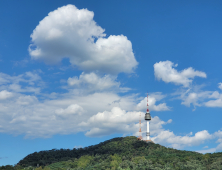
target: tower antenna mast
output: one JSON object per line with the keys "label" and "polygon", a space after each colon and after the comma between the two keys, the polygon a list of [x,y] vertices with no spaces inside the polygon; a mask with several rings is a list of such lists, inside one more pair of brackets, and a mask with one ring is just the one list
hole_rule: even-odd
{"label": "tower antenna mast", "polygon": [[148,91],[147,93],[147,112],[149,112],[149,110],[148,105],[149,107],[148,102]]}

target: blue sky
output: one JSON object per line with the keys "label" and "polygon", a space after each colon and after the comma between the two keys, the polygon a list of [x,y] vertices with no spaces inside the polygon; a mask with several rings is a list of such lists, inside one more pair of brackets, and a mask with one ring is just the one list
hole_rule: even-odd
{"label": "blue sky", "polygon": [[[137,136],[139,127],[139,113],[145,114],[146,108],[146,92],[149,91],[149,102],[152,119],[150,126],[151,137],[154,142],[172,148],[195,151],[203,153],[222,151],[222,80],[221,76],[222,36],[221,1],[115,1],[71,1],[67,0],[61,1],[26,1],[0,1],[0,161],[0,165],[14,164],[27,155],[36,151],[65,148],[83,147],[96,144],[111,138],[132,135]],[[142,131],[145,138],[146,123],[142,119]]]}

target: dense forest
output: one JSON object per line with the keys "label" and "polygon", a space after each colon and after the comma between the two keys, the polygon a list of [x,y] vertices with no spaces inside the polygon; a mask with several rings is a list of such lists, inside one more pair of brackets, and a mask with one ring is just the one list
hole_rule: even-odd
{"label": "dense forest", "polygon": [[0,167],[0,170],[10,169],[14,170],[15,169],[19,170],[22,169],[39,170],[43,169],[48,170],[52,169],[59,170],[57,169],[64,170],[70,169],[77,170],[83,170],[81,169],[90,170],[119,170],[126,169],[157,170],[161,170],[165,169],[168,170],[172,169],[193,170],[197,170],[222,169],[222,152],[218,153],[210,154],[202,154],[195,152],[178,150],[164,147],[158,144],[151,143],[147,143],[143,141],[139,141],[136,137],[130,136],[132,137],[113,138],[115,139],[108,140],[97,145],[90,146],[88,147],[70,150],[68,149],[53,150],[36,152],[28,155],[23,159],[19,161],[17,165],[13,166],[8,165]]}

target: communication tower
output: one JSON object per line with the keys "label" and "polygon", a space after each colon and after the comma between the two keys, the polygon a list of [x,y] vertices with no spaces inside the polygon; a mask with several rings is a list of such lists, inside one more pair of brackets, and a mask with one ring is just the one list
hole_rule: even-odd
{"label": "communication tower", "polygon": [[147,111],[145,115],[145,120],[147,123],[147,128],[146,137],[147,137],[146,141],[148,142],[152,142],[150,138],[149,124],[149,122],[151,119],[151,118],[148,106],[149,106],[148,103],[148,92],[147,94]]}
{"label": "communication tower", "polygon": [[139,126],[139,135],[137,139],[140,140],[144,139],[142,137],[141,124],[141,111],[140,113]]}

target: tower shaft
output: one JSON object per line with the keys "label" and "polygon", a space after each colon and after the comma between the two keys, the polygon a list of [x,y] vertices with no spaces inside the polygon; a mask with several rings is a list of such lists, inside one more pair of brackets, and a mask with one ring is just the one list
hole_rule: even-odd
{"label": "tower shaft", "polygon": [[150,136],[149,125],[149,121],[145,121],[147,122],[147,130],[146,134],[147,140],[150,140]]}

